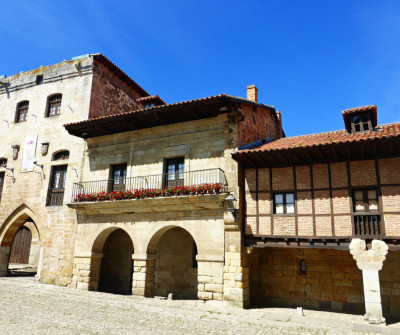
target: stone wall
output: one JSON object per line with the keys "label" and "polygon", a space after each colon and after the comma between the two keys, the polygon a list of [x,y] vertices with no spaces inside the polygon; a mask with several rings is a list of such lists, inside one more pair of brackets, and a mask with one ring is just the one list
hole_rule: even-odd
{"label": "stone wall", "polygon": [[383,263],[382,269],[379,273],[381,293],[383,313],[384,316],[388,318],[393,318],[400,319],[400,273],[399,269],[400,265],[400,251],[396,250],[390,250],[387,255],[386,259]]}
{"label": "stone wall", "polygon": [[[64,204],[70,201],[73,182],[79,181],[85,143],[82,139],[70,136],[63,127],[63,124],[87,119],[90,99],[92,62],[90,58],[85,58],[78,61],[68,61],[19,74],[6,79],[9,83],[6,89],[0,88],[1,119],[7,120],[0,123],[0,157],[8,158],[7,167],[14,169],[13,173],[9,170],[0,168],[6,175],[0,206],[0,245],[5,246],[10,245],[17,228],[30,218],[38,228],[40,242],[35,246],[43,248],[42,282],[66,285],[71,282],[76,217],[75,212],[65,206],[45,206],[53,166],[64,164],[68,164]],[[29,135],[38,135],[36,151],[36,161],[44,167],[35,166],[34,171],[22,173],[21,168],[25,139]],[[46,117],[48,97],[56,93],[62,95],[60,115]],[[16,107],[20,101],[30,101],[26,122],[16,122]],[[69,159],[61,161],[52,161],[52,153],[67,149],[70,153]],[[20,145],[20,150],[16,159],[12,157],[12,145]],[[48,153],[41,153],[42,142],[49,142]],[[43,83],[36,86],[36,78],[39,74],[43,76]],[[77,62],[81,62],[80,71],[74,66]]]}
{"label": "stone wall", "polygon": [[[329,310],[360,314],[364,312],[364,300],[362,274],[349,251],[318,249],[253,248],[252,253],[248,255],[248,265],[250,269],[250,301],[253,306],[294,307],[301,307],[310,309]],[[300,270],[300,262],[303,258],[307,269],[303,275]]]}
{"label": "stone wall", "polygon": [[197,251],[194,240],[190,234],[184,230],[179,228],[173,228],[165,233],[161,238],[156,249],[155,272],[155,280],[154,295],[166,296],[170,293],[173,293],[175,298],[197,298],[197,288],[198,284],[197,263],[196,259]]}

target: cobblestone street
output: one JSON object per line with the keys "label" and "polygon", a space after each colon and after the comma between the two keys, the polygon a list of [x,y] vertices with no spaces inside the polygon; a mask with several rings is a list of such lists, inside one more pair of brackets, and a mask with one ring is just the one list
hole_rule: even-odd
{"label": "cobblestone street", "polygon": [[[105,293],[82,291],[54,286],[38,284],[33,278],[0,278],[0,299],[2,303],[2,311],[0,315],[0,334],[100,334],[243,334],[247,335],[254,334],[360,334],[360,330],[351,330],[351,322],[360,322],[361,316],[346,316],[337,313],[338,318],[345,318],[349,326],[347,330],[342,321],[331,313],[313,312],[318,314],[319,320],[308,316],[299,317],[293,309],[257,309],[245,310],[225,307],[216,303],[205,303],[198,301],[170,301],[159,298],[149,299],[133,296],[110,295]],[[325,326],[324,318],[336,319],[339,328]],[[392,330],[394,335],[397,328]]]}

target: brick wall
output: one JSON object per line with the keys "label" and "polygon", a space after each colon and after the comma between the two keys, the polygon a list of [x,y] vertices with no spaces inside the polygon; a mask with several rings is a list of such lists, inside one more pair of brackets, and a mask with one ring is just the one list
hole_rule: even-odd
{"label": "brick wall", "polygon": [[93,74],[89,118],[94,118],[107,115],[111,115],[140,109],[141,105],[135,101],[142,96],[140,95],[125,83],[118,78],[116,74],[112,72],[105,66],[101,63],[94,61],[93,64]]}
{"label": "brick wall", "polygon": [[[246,216],[246,234],[262,236],[271,235],[277,235],[294,236],[297,229],[299,235],[304,237],[317,236],[327,236],[348,237],[353,235],[352,219],[353,207],[352,190],[359,187],[374,188],[383,196],[378,200],[384,215],[380,217],[385,225],[387,236],[400,236],[400,172],[399,168],[400,158],[389,158],[387,159],[379,159],[377,163],[373,160],[333,163],[329,164],[314,164],[310,166],[295,166],[295,175],[292,167],[252,169],[246,169],[244,173],[244,192]],[[274,192],[294,192],[296,199],[296,215],[283,215],[273,214],[273,208],[272,201]],[[271,176],[272,187],[268,184]],[[346,168],[348,164],[350,168],[349,174]],[[381,185],[378,185],[379,176],[381,180]],[[263,227],[259,226],[263,221]]]}
{"label": "brick wall", "polygon": [[[300,307],[312,309],[329,310],[362,314],[364,310],[364,303],[362,275],[351,255],[348,251],[317,249],[307,249],[255,248],[248,258],[248,263],[250,270],[250,295],[251,305],[256,306],[291,307]],[[306,274],[300,274],[300,259],[306,260]]]}
{"label": "brick wall", "polygon": [[280,138],[280,132],[279,123],[273,114],[275,113],[268,109],[260,107],[255,107],[245,104],[241,104],[239,108],[238,108],[240,115],[238,123],[238,146],[240,146],[270,137],[274,139]]}

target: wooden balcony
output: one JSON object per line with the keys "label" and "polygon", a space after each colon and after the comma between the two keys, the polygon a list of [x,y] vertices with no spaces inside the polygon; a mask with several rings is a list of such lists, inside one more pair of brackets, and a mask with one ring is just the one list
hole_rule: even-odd
{"label": "wooden balcony", "polygon": [[354,218],[354,235],[358,237],[362,236],[363,237],[383,236],[383,230],[381,226],[381,217],[379,213],[373,213],[367,212],[363,213],[359,212],[358,214],[357,212],[353,214]]}

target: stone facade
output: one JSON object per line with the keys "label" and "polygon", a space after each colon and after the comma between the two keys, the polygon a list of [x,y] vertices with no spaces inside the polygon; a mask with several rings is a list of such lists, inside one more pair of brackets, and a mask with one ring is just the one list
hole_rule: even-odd
{"label": "stone facade", "polygon": [[[141,105],[134,100],[148,94],[118,69],[101,55],[90,55],[78,59],[40,68],[1,79],[0,94],[0,101],[2,121],[0,125],[0,160],[7,159],[6,167],[0,165],[0,172],[5,174],[3,190],[0,202],[0,274],[6,276],[11,243],[18,228],[23,225],[30,229],[33,237],[31,250],[30,263],[38,267],[38,276],[42,282],[68,286],[72,279],[76,225],[76,212],[64,205],[70,201],[73,183],[79,181],[85,165],[85,153],[86,145],[84,140],[69,135],[62,125],[88,119],[90,111],[99,110],[97,99],[102,98],[104,109],[109,113],[109,106],[116,99],[109,94],[122,97],[122,92],[128,97],[123,98],[118,106],[121,111]],[[49,188],[51,188],[53,172],[61,166],[65,166],[65,186],[62,191],[63,195],[56,205],[47,206]],[[26,172],[22,171],[22,162],[24,154],[26,136],[37,136],[37,143],[33,157],[37,164],[33,166],[33,171]],[[61,106],[56,114],[49,116],[50,98],[55,95],[61,95]],[[21,102],[30,102],[26,116],[22,121],[18,116],[18,107]],[[60,160],[55,159],[57,152],[68,151],[69,155]],[[113,90],[105,92],[101,88],[115,86]],[[99,68],[108,75],[99,76]]]}

